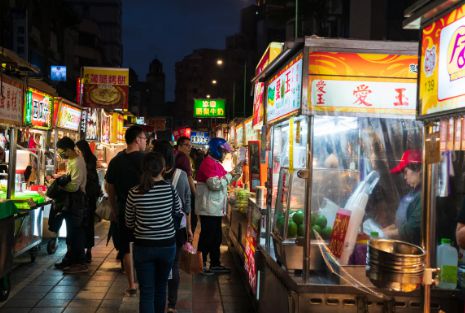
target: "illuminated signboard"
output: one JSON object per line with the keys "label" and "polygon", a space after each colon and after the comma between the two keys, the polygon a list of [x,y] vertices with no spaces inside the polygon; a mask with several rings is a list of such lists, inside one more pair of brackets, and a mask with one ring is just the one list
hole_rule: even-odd
{"label": "illuminated signboard", "polygon": [[416,111],[416,90],[417,55],[370,54],[358,53],[324,52],[311,52],[309,56],[309,87],[311,91],[309,99],[309,106],[312,111],[329,112],[343,112],[392,115],[409,115],[413,117]]}
{"label": "illuminated signboard", "polygon": [[78,131],[80,126],[81,116],[81,109],[75,107],[64,103],[65,102],[61,101],[58,113],[57,127],[71,130]]}
{"label": "illuminated signboard", "polygon": [[301,105],[302,75],[302,52],[297,57],[292,60],[273,77],[267,83],[267,97],[266,101],[267,109],[267,122],[272,122],[284,117],[300,109]]}
{"label": "illuminated signboard", "polygon": [[225,118],[225,99],[194,99],[194,117],[199,118]]}
{"label": "illuminated signboard", "polygon": [[50,129],[52,125],[52,116],[53,98],[49,95],[45,93],[29,88],[26,93],[26,98],[24,110],[24,121],[26,126],[30,126],[41,129]]}
{"label": "illuminated signboard", "polygon": [[98,140],[99,131],[98,130],[98,123],[99,109],[87,108],[85,112],[86,112],[85,127],[85,136],[86,140]]}
{"label": "illuminated signboard", "polygon": [[82,81],[83,85],[82,106],[88,107],[110,109],[127,109],[128,102],[129,82],[129,69],[125,68],[115,68],[93,67],[83,67],[83,77]]}
{"label": "illuminated signboard", "polygon": [[60,66],[54,65],[53,64],[50,68],[50,77],[52,81],[66,81],[67,71],[66,66],[58,65]]}
{"label": "illuminated signboard", "polygon": [[191,137],[190,135],[191,142],[192,144],[197,145],[208,145],[208,143],[210,139],[209,133],[207,132],[195,131],[191,131]]}
{"label": "illuminated signboard", "polygon": [[264,102],[265,84],[261,82],[256,82],[258,83],[255,83],[254,93],[253,108],[253,127],[256,129],[260,129],[263,124],[264,114]]}
{"label": "illuminated signboard", "polygon": [[104,110],[102,110],[101,115],[101,141],[105,143],[110,143],[111,118],[111,114],[106,114]]}
{"label": "illuminated signboard", "polygon": [[12,123],[20,126],[22,119],[23,88],[22,84],[18,81],[10,78],[3,74],[2,79],[2,96],[0,96],[0,121],[7,123]]}
{"label": "illuminated signboard", "polygon": [[421,64],[419,80],[419,115],[423,116],[440,113],[452,110],[465,108],[465,61],[464,57],[465,49],[465,43],[463,39],[465,35],[465,5],[463,5],[438,19],[435,19],[433,23],[429,25],[422,30],[421,50]]}

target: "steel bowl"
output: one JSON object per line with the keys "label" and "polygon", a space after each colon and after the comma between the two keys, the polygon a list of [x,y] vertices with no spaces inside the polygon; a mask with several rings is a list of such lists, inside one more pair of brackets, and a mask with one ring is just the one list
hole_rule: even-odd
{"label": "steel bowl", "polygon": [[410,292],[414,291],[420,287],[422,282],[422,275],[415,275],[392,273],[388,273],[375,271],[371,270],[367,270],[366,273],[371,282],[377,287],[382,289],[386,289],[391,291],[404,292]]}

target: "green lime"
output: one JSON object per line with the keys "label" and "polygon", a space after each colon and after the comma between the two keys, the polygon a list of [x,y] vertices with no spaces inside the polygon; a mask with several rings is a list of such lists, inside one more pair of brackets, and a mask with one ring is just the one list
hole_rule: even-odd
{"label": "green lime", "polygon": [[305,234],[305,226],[304,224],[300,224],[299,226],[298,224],[297,234],[299,237],[303,237]]}
{"label": "green lime", "polygon": [[292,218],[294,222],[298,225],[299,225],[303,224],[304,220],[304,212],[302,210],[298,210],[293,216]]}
{"label": "green lime", "polygon": [[322,231],[321,227],[319,225],[316,225],[312,226],[312,232],[316,232],[321,235]]}
{"label": "green lime", "polygon": [[315,212],[314,211],[311,215],[311,224],[312,226],[317,224],[316,222],[319,217],[319,214]]}
{"label": "green lime", "polygon": [[290,222],[289,220],[288,227],[288,237],[296,237],[297,233],[297,224],[295,223],[291,220]]}
{"label": "green lime", "polygon": [[325,216],[323,215],[319,215],[317,219],[316,220],[316,225],[320,226],[321,229],[325,228],[327,224],[327,220]]}
{"label": "green lime", "polygon": [[322,233],[322,237],[325,239],[330,239],[332,231],[332,228],[329,226],[325,226],[327,227],[323,228]]}

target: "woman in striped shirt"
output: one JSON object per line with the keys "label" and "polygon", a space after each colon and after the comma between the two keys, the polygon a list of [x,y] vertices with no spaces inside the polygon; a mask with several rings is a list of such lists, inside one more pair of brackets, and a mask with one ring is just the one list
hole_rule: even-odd
{"label": "woman in striped shirt", "polygon": [[139,313],[163,313],[165,309],[167,284],[169,273],[173,265],[176,251],[175,228],[173,218],[173,213],[179,214],[182,206],[177,193],[170,183],[164,181],[163,176],[165,169],[165,161],[161,153],[151,152],[144,156],[142,168],[143,172],[140,185],[130,190],[127,201],[125,217],[127,227],[133,229],[135,238],[134,247],[134,257],[137,276],[139,281],[140,294]]}

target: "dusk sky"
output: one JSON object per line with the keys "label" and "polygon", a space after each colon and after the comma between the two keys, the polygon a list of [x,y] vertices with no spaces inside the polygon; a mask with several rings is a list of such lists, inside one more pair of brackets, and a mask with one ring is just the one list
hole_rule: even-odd
{"label": "dusk sky", "polygon": [[145,80],[150,62],[157,57],[162,63],[166,78],[166,101],[174,101],[175,75],[175,63],[198,48],[213,48],[224,49],[226,36],[239,32],[240,14],[240,9],[256,2],[252,0],[156,0],[124,0],[123,5],[123,22],[124,66],[134,68],[138,75],[139,80]]}

